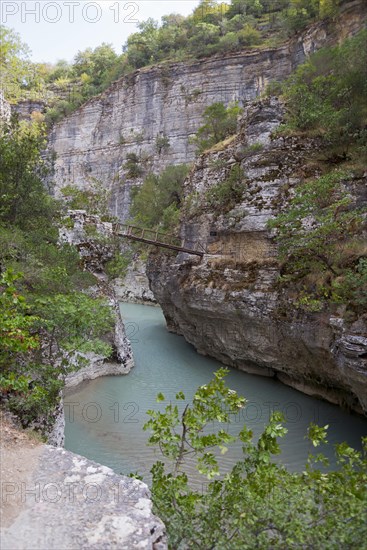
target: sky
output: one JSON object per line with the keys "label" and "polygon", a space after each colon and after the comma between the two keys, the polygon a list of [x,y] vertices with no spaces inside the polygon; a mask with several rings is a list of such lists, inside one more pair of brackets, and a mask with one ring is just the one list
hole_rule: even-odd
{"label": "sky", "polygon": [[71,61],[76,53],[89,47],[94,48],[104,42],[112,44],[117,54],[122,53],[122,47],[129,35],[137,30],[137,24],[151,17],[159,21],[161,16],[171,13],[177,13],[188,16],[198,4],[200,0],[45,0],[2,0],[0,6],[1,24],[11,28],[20,34],[22,41],[26,43],[32,51],[31,58],[33,62],[49,62],[54,63],[58,60],[65,59]]}

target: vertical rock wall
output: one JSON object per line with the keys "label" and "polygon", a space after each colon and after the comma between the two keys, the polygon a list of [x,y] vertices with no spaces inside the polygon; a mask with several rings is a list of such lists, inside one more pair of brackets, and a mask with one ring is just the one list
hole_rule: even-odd
{"label": "vertical rock wall", "polygon": [[[90,100],[76,111],[54,126],[50,136],[49,147],[56,152],[55,172],[56,192],[65,185],[74,184],[80,187],[88,187],[94,179],[101,181],[103,185],[112,190],[111,211],[123,221],[128,215],[131,185],[140,182],[127,179],[123,167],[127,154],[133,152],[141,156],[144,170],[160,171],[168,165],[192,162],[195,156],[195,149],[190,140],[200,126],[204,109],[215,102],[229,103],[235,101],[245,104],[262,93],[270,81],[282,80],[312,52],[358,31],[363,25],[365,11],[363,0],[354,0],[343,5],[340,20],[330,25],[326,22],[318,23],[302,34],[276,48],[243,51],[196,61],[163,64],[139,70],[119,80],[99,96]],[[156,136],[168,136],[170,147],[158,155],[155,145]]]}
{"label": "vertical rock wall", "polygon": [[[149,257],[147,272],[152,290],[164,313],[169,330],[183,335],[200,353],[214,357],[224,363],[250,373],[273,377],[307,394],[318,396],[360,412],[367,412],[367,324],[365,315],[348,324],[343,320],[343,307],[318,313],[302,313],[294,304],[297,295],[291,288],[285,293],[277,284],[279,273],[276,244],[266,222],[285,206],[295,187],[307,177],[317,176],[318,171],[317,158],[318,146],[316,139],[297,137],[273,137],[272,133],[284,120],[284,106],[274,98],[251,105],[244,114],[240,132],[231,143],[219,150],[206,153],[199,158],[186,182],[186,196],[196,198],[183,204],[185,215],[181,228],[181,236],[204,244],[208,253],[201,260],[186,254],[168,254],[157,252]],[[222,203],[220,209],[211,207],[206,199],[209,190],[225,180],[233,166],[239,166],[245,176],[241,196],[232,204]],[[367,204],[367,184],[366,175],[348,181],[348,189],[359,207]]]}

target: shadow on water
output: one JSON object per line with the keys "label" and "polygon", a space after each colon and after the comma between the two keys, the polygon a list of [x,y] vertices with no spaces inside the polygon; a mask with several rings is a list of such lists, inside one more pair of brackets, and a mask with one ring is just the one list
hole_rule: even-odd
{"label": "shadow on water", "polygon": [[[178,391],[183,391],[187,400],[191,399],[197,387],[208,382],[216,370],[222,365],[217,361],[197,354],[194,348],[180,336],[167,332],[162,311],[155,307],[131,304],[121,304],[121,309],[132,344],[136,366],[128,376],[104,377],[83,384],[65,396],[66,438],[65,448],[113,468],[118,473],[138,472],[146,477],[153,462],[161,457],[154,448],[147,446],[148,435],[142,428],[147,419],[146,410],[158,407],[155,396],[161,391],[167,399],[173,399]],[[262,430],[273,410],[281,410],[286,418],[287,436],[282,440],[280,460],[294,471],[303,469],[308,452],[312,450],[305,437],[309,422],[315,422],[321,425],[329,424],[329,445],[322,450],[329,458],[333,458],[333,444],[344,441],[359,449],[361,437],[367,433],[367,419],[350,414],[333,405],[302,394],[272,379],[251,375],[231,369],[227,381],[229,386],[247,399],[247,403],[243,410],[233,418],[230,428],[231,433],[239,432],[244,423],[258,435]],[[237,444],[221,460],[225,470],[241,457],[241,447]],[[192,472],[193,465],[187,469]]]}

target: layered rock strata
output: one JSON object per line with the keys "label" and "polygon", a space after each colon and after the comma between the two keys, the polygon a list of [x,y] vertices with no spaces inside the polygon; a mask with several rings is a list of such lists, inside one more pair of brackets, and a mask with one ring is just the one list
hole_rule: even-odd
{"label": "layered rock strata", "polygon": [[[56,153],[55,172],[56,192],[68,183],[87,188],[96,178],[112,191],[111,212],[122,220],[128,217],[131,187],[141,181],[128,179],[124,165],[128,153],[136,153],[140,160],[140,168],[146,171],[159,172],[168,165],[193,162],[195,155],[195,146],[189,141],[201,125],[204,108],[216,102],[222,102],[227,105],[234,101],[246,104],[261,94],[270,82],[283,80],[311,53],[323,46],[334,43],[360,30],[364,24],[366,12],[363,0],[353,0],[342,5],[339,19],[330,24],[326,21],[315,24],[309,29],[278,47],[255,50],[249,50],[188,62],[167,63],[139,70],[117,81],[101,95],[92,99],[54,126],[49,139],[49,147]],[[167,136],[170,146],[158,153],[156,145],[156,136]]]}
{"label": "layered rock strata", "polygon": [[[297,293],[280,291],[276,283],[279,275],[276,246],[273,234],[267,228],[267,221],[286,205],[294,187],[307,177],[317,176],[320,167],[316,139],[274,137],[273,133],[283,120],[284,108],[277,99],[258,101],[245,111],[239,135],[230,143],[200,156],[186,182],[184,216],[180,236],[202,243],[208,251],[202,259],[185,254],[152,253],[146,267],[152,290],[163,310],[169,330],[183,335],[200,353],[212,356],[226,364],[248,372],[273,377],[306,393],[322,397],[360,412],[367,410],[367,325],[365,316],[348,325],[343,321],[343,307],[332,313],[326,310],[321,313],[302,313],[293,305]],[[224,181],[236,165],[245,173],[242,197],[236,204],[223,204],[219,211],[209,205],[206,198],[215,185]],[[367,180],[366,176],[349,181],[349,190],[358,206],[367,204]]]}

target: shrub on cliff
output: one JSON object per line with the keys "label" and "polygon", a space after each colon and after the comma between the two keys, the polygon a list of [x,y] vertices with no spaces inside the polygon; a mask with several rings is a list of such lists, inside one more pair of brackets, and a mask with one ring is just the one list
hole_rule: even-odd
{"label": "shrub on cliff", "polygon": [[363,242],[366,208],[357,208],[348,190],[348,182],[352,178],[351,174],[336,171],[298,186],[293,197],[289,201],[285,211],[269,222],[269,227],[277,229],[277,239],[279,246],[279,257],[282,263],[282,283],[298,287],[299,295],[298,304],[307,309],[320,310],[326,302],[343,303],[357,312],[363,312],[367,304],[363,296],[366,296],[366,266],[363,260],[365,249]]}
{"label": "shrub on cliff", "polygon": [[199,153],[201,153],[218,143],[222,141],[229,136],[236,133],[237,125],[237,117],[241,114],[242,110],[237,103],[232,104],[227,107],[221,102],[217,102],[205,109],[203,113],[203,120],[204,124],[199,128],[195,136],[191,141],[196,144]]}
{"label": "shrub on cliff", "polygon": [[313,55],[307,62],[299,67],[283,86],[284,95],[287,102],[288,112],[287,128],[291,130],[295,129],[323,136],[328,143],[339,148],[345,156],[350,146],[359,141],[366,144],[367,105],[366,101],[367,91],[367,31],[362,31],[357,35],[347,40],[342,44],[332,48],[326,48]]}
{"label": "shrub on cliff", "polygon": [[168,167],[158,176],[154,174],[149,174],[144,181],[143,185],[134,191],[131,212],[135,224],[150,228],[159,228],[173,232],[176,230],[178,222],[178,216],[183,190],[183,183],[188,172],[188,165],[177,165]]}
{"label": "shrub on cliff", "polygon": [[[234,550],[301,548],[363,548],[366,538],[365,512],[367,504],[367,438],[363,439],[363,451],[359,452],[344,443],[336,446],[337,465],[334,471],[319,469],[318,464],[327,466],[328,460],[322,455],[310,456],[302,473],[291,473],[280,463],[272,459],[281,452],[278,440],[286,434],[282,414],[275,411],[256,442],[251,430],[244,426],[236,436],[229,434],[226,426],[247,401],[225,385],[224,378],[228,371],[220,369],[213,380],[197,389],[191,403],[180,406],[185,397],[180,391],[176,396],[176,403],[170,403],[161,411],[148,410],[149,420],[143,428],[150,431],[149,444],[157,446],[165,462],[159,461],[152,466],[152,497],[155,511],[166,524],[169,538],[169,547],[176,550],[186,548]],[[242,441],[243,456],[228,473],[220,472],[218,456],[227,452],[228,446],[236,440]],[[311,425],[308,431],[308,438],[314,447],[326,442],[327,428]],[[195,465],[203,483],[192,482],[185,469],[187,458]],[[165,401],[164,395],[158,394],[157,402]]]}
{"label": "shrub on cliff", "polygon": [[237,164],[232,167],[228,176],[225,180],[216,184],[208,189],[205,195],[205,199],[210,209],[223,214],[224,213],[229,211],[242,199],[243,191],[244,173],[240,166]]}
{"label": "shrub on cliff", "polygon": [[61,192],[68,207],[73,210],[86,210],[88,214],[100,216],[102,221],[112,221],[112,217],[109,208],[109,203],[111,195],[111,191],[107,189],[100,181],[95,178],[90,178],[87,188],[81,189],[72,185],[68,185],[62,188]]}

